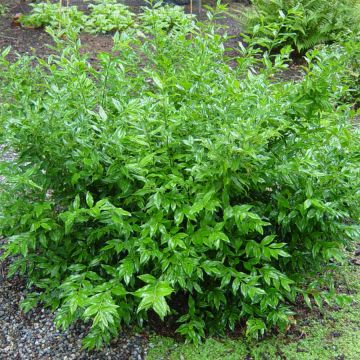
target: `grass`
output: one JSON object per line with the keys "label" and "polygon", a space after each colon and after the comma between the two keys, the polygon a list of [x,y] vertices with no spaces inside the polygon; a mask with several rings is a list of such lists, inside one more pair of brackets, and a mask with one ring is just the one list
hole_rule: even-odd
{"label": "grass", "polygon": [[352,292],[353,303],[340,309],[328,308],[318,311],[310,311],[299,320],[294,331],[288,335],[284,334],[276,336],[272,336],[260,341],[249,341],[245,339],[234,340],[226,339],[209,339],[198,347],[188,344],[178,343],[172,339],[156,336],[151,339],[152,348],[148,355],[148,360],[241,360],[314,360],[360,360],[360,266],[344,265],[340,269],[337,279],[342,291],[346,289]]}

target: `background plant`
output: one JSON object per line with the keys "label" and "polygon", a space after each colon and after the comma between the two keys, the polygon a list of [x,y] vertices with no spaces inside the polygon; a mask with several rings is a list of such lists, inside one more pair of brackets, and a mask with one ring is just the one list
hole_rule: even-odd
{"label": "background plant", "polygon": [[345,96],[344,100],[349,103],[353,103],[355,108],[359,108],[360,104],[360,32],[359,32],[348,39],[342,46],[340,50],[345,57],[345,73],[344,71],[345,82],[349,89]]}
{"label": "background plant", "polygon": [[178,6],[163,5],[162,2],[157,2],[151,7],[144,7],[143,12],[139,17],[141,21],[143,26],[148,29],[154,31],[168,32],[175,31],[190,31],[194,26],[194,22],[191,20],[193,15],[185,14],[182,8]]}
{"label": "background plant", "polygon": [[115,0],[105,2],[101,0],[96,4],[90,4],[89,7],[91,12],[87,20],[85,28],[89,33],[107,32],[119,30],[123,30],[129,27],[134,24],[133,15],[128,9],[128,7],[122,4],[120,4]]}
{"label": "background plant", "polygon": [[[60,28],[70,30],[83,30],[92,33],[103,33],[115,31],[121,31],[131,27],[136,27],[135,16],[127,6],[118,3],[117,0],[98,0],[93,4],[89,4],[90,13],[88,15],[78,10],[76,6],[63,6],[47,2],[43,3],[32,4],[33,9],[29,14],[21,16],[20,21],[24,26],[43,27],[47,26],[55,30]],[[153,2],[150,7],[144,7],[142,13],[138,18],[140,26],[151,29],[168,32],[182,30],[190,31],[194,26],[191,15],[185,14],[182,8],[177,6],[163,5],[162,2]]]}
{"label": "background plant", "polygon": [[79,29],[79,30],[83,28],[86,20],[86,17],[84,13],[78,10],[76,6],[61,6],[61,3],[55,3],[46,2],[42,3],[38,3],[30,4],[32,8],[31,12],[28,14],[20,16],[20,21],[23,25],[27,26],[38,27],[42,27],[49,26],[56,29],[61,28],[68,28]]}
{"label": "background plant", "polygon": [[355,31],[358,27],[360,19],[360,4],[358,0],[303,0],[299,1],[291,0],[253,0],[253,10],[246,14],[247,18],[247,33],[249,37],[247,41],[254,43],[269,50],[277,50],[286,45],[291,45],[298,53],[303,54],[309,49],[320,43],[328,43],[345,36],[350,32]]}
{"label": "background plant", "polygon": [[[145,26],[142,33],[129,30],[115,36],[113,53],[99,53],[97,63],[92,65],[80,50],[80,43],[72,32],[67,41],[54,37],[60,53],[45,60],[22,57],[12,64],[5,60],[9,50],[4,51],[0,59],[1,100],[0,113],[2,145],[17,152],[17,161],[0,163],[1,172],[7,180],[0,184],[0,233],[8,239],[4,256],[14,256],[10,274],[18,272],[41,291],[31,294],[22,304],[25,311],[40,301],[57,310],[56,323],[64,328],[79,319],[92,323],[84,344],[88,347],[100,346],[117,333],[124,324],[143,324],[153,310],[162,319],[171,313],[179,323],[178,332],[195,343],[207,334],[221,334],[246,318],[248,335],[259,336],[272,327],[285,328],[293,313],[290,305],[300,293],[307,302],[329,300],[329,296],[316,284],[306,283],[306,274],[332,262],[341,261],[342,248],[358,235],[359,213],[359,135],[350,122],[352,113],[347,105],[338,105],[346,90],[336,53],[318,50],[307,54],[304,79],[297,82],[273,82],[273,74],[286,67],[287,52],[277,56],[272,63],[265,54],[260,71],[255,72],[252,58],[243,57],[235,69],[226,63],[224,39],[211,24],[192,26],[190,38],[188,22],[172,31],[154,26]],[[182,307],[176,307],[177,299],[182,299]]]}

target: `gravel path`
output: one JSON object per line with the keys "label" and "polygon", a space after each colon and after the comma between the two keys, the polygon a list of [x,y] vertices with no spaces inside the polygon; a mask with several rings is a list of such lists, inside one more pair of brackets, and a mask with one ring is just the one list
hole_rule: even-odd
{"label": "gravel path", "polygon": [[25,314],[19,309],[19,303],[25,296],[28,290],[25,286],[24,282],[20,277],[6,278],[6,270],[9,264],[6,260],[0,266],[0,360],[99,360],[141,360],[146,358],[147,339],[146,335],[137,334],[124,332],[107,347],[100,351],[87,352],[81,349],[81,341],[87,332],[87,326],[79,322],[64,332],[57,330],[53,324],[54,314],[48,310],[39,307]]}

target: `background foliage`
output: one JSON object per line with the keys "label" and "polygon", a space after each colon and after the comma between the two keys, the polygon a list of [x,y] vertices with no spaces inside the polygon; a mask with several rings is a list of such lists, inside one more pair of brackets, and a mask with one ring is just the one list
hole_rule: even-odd
{"label": "background foliage", "polygon": [[[73,32],[74,30],[92,33],[103,33],[126,30],[128,27],[137,28],[138,24],[135,20],[135,15],[129,10],[128,6],[122,4],[115,0],[98,0],[93,3],[89,4],[89,13],[87,14],[77,9],[77,6],[62,6],[58,3],[43,2],[31,4],[32,8],[31,13],[20,16],[20,21],[24,26],[37,27],[48,27],[53,30],[59,30]],[[165,28],[171,29],[180,26],[182,27],[187,24],[191,26],[189,22],[190,15],[184,13],[183,9],[177,6],[163,5],[162,2],[158,2],[149,7],[144,7],[143,12],[138,18],[145,26]]]}
{"label": "background foliage", "polygon": [[289,45],[300,54],[304,54],[308,50],[316,45],[323,43],[330,43],[340,39],[346,37],[349,33],[359,31],[360,15],[360,2],[357,0],[303,0],[299,1],[291,0],[252,0],[253,10],[247,13],[247,32],[249,36],[248,41],[270,50],[277,50],[284,46]]}

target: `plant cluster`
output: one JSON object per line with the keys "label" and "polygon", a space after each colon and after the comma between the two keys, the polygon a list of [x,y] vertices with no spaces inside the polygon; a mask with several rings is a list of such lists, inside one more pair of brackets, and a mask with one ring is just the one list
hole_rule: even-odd
{"label": "plant cluster", "polygon": [[360,145],[358,129],[352,129],[350,106],[338,104],[346,91],[337,52],[317,50],[307,54],[304,79],[297,82],[273,82],[275,72],[286,68],[287,53],[276,56],[273,62],[265,55],[260,66],[253,66],[256,60],[245,55],[234,69],[226,63],[224,36],[219,35],[212,23],[193,25],[189,36],[190,21],[172,31],[164,23],[161,11],[158,20],[149,12],[143,16],[153,19],[141,31],[129,30],[115,35],[113,52],[98,54],[98,62],[92,65],[80,50],[80,42],[71,32],[66,40],[53,35],[59,52],[44,60],[23,56],[14,63],[7,61],[8,48],[0,57],[0,140],[4,148],[17,152],[16,162],[0,162],[0,171],[6,180],[0,183],[0,234],[8,239],[3,257],[13,256],[10,274],[22,273],[37,291],[29,295],[22,305],[26,311],[39,301],[57,311],[56,323],[64,328],[79,319],[92,324],[84,345],[91,348],[108,341],[126,324],[141,326],[154,311],[161,319],[171,314],[179,323],[178,333],[196,343],[207,334],[222,334],[246,318],[248,335],[259,336],[271,327],[285,328],[292,317],[291,303],[301,294],[308,304],[330,301],[331,287],[327,291],[315,283],[305,284],[306,275],[341,259],[342,250],[359,232]]}
{"label": "plant cluster", "polygon": [[344,73],[345,81],[349,89],[345,96],[344,100],[349,103],[353,104],[355,108],[360,108],[360,32],[359,32],[344,43],[340,48],[340,50],[345,57],[346,60],[344,65],[345,71]]}
{"label": "plant cluster", "polygon": [[160,3],[155,3],[153,7],[149,8],[144,8],[142,13],[139,17],[144,27],[154,30],[161,31],[169,32],[173,31],[184,30],[190,31],[194,27],[194,23],[188,20],[192,17],[184,16],[184,12],[182,8],[177,6],[173,6],[167,5],[164,6]]}
{"label": "plant cluster", "polygon": [[115,0],[105,2],[101,0],[96,4],[90,4],[89,7],[91,11],[86,22],[85,30],[91,33],[96,33],[100,32],[104,33],[114,31],[120,31],[126,29],[134,24],[133,15],[129,10],[127,6],[120,4]]}
{"label": "plant cluster", "polygon": [[83,30],[90,33],[103,33],[115,31],[122,31],[130,27],[136,27],[141,26],[172,30],[187,25],[190,31],[191,27],[190,16],[185,14],[181,7],[167,5],[163,6],[161,2],[155,3],[152,8],[145,7],[143,14],[139,17],[140,21],[140,25],[134,21],[134,15],[127,6],[117,3],[117,0],[99,0],[94,3],[89,5],[90,12],[88,15],[81,11],[75,6],[62,6],[58,4],[49,2],[32,4],[33,9],[30,14],[21,16],[20,20],[23,25],[34,27],[49,27],[53,29],[67,29],[70,31],[76,30],[78,31]]}
{"label": "plant cluster", "polygon": [[38,28],[48,26],[52,28],[66,28],[70,27],[79,30],[83,28],[85,24],[87,19],[84,13],[78,10],[76,6],[62,6],[57,3],[45,2],[47,3],[39,3],[29,4],[33,7],[31,13],[24,15],[20,16],[20,22],[25,26]]}
{"label": "plant cluster", "polygon": [[358,0],[303,0],[299,1],[295,0],[251,0],[255,9],[247,14],[247,41],[260,46],[269,50],[278,50],[284,46],[291,45],[299,54],[303,54],[308,50],[318,44],[332,42],[347,35],[358,28],[360,20],[360,4]]}

